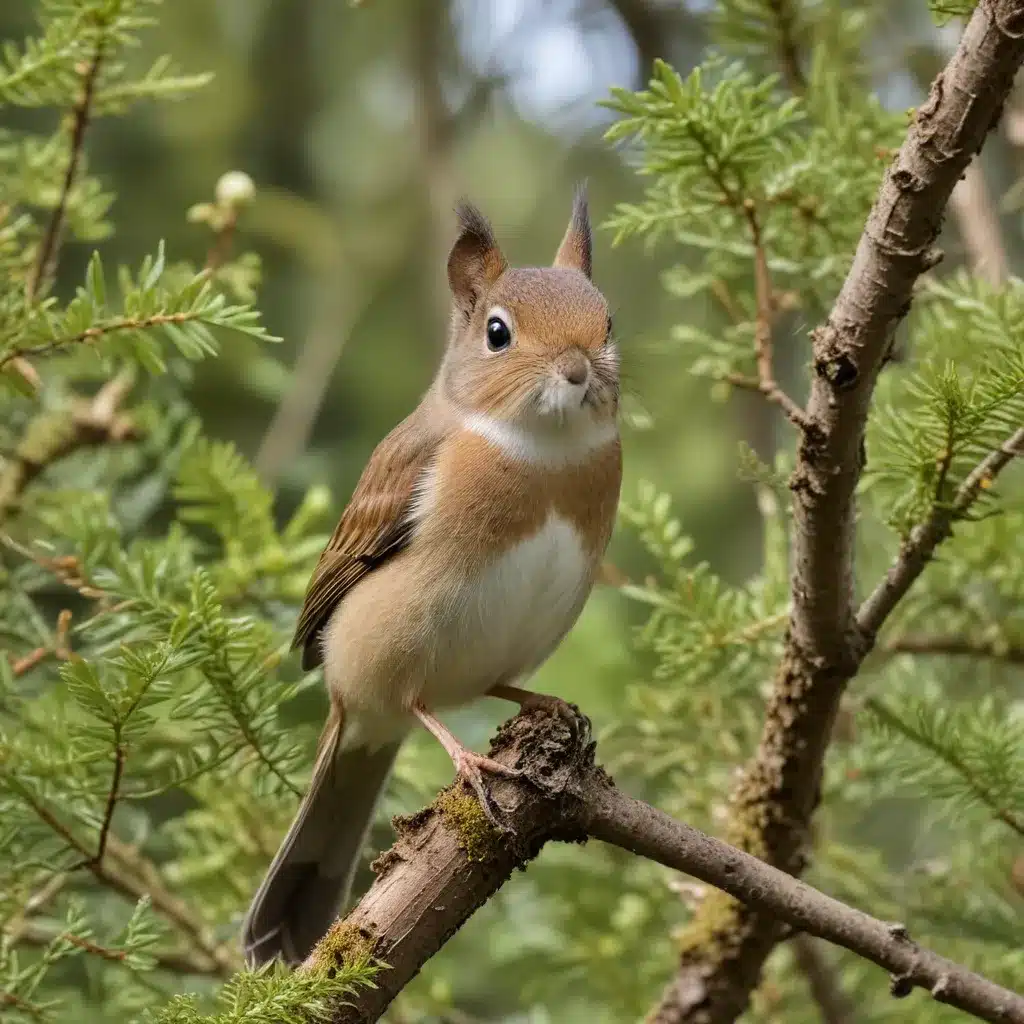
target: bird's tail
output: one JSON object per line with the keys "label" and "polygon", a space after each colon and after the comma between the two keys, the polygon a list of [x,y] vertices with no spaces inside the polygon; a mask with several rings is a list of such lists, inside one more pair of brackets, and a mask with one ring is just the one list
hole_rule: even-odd
{"label": "bird's tail", "polygon": [[338,916],[349,894],[358,861],[371,824],[376,804],[398,750],[398,743],[372,751],[364,748],[342,750],[343,719],[333,708],[321,738],[310,786],[284,839],[252,901],[243,926],[243,947],[246,960],[254,968],[278,957],[292,966],[302,962]]}

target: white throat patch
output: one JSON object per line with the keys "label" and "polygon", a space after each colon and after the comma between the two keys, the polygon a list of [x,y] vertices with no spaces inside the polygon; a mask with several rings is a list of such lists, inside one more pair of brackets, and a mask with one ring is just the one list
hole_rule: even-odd
{"label": "white throat patch", "polygon": [[596,423],[587,416],[557,425],[548,430],[532,430],[520,424],[512,423],[476,412],[462,414],[461,421],[463,428],[481,437],[515,460],[548,467],[555,467],[578,462],[595,450],[608,444],[618,436],[617,424],[613,421]]}

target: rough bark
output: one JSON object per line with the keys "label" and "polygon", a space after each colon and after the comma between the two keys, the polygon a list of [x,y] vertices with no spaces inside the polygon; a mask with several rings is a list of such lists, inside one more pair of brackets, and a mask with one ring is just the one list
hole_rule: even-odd
{"label": "rough bark", "polygon": [[[733,797],[729,838],[739,846],[796,875],[806,864],[808,827],[818,796],[823,760],[844,687],[856,673],[884,619],[881,594],[870,601],[858,624],[853,591],[854,492],[864,464],[864,432],[872,391],[892,343],[894,331],[909,309],[915,281],[941,257],[934,246],[950,194],[998,118],[1024,54],[1024,2],[982,0],[968,23],[957,50],[933,84],[928,100],[917,112],[904,143],[885,176],[845,282],[827,321],[813,333],[813,380],[792,485],[794,500],[792,612],[785,652],[768,702],[760,745]],[[684,939],[680,969],[650,1019],[657,1024],[726,1024],[745,1009],[765,959],[785,932],[778,920],[715,893],[702,903]],[[901,560],[893,567],[903,593],[932,553],[921,548],[909,574]],[[895,590],[885,585],[885,606]]]}
{"label": "rough bark", "polygon": [[495,779],[492,794],[514,833],[499,833],[488,821],[468,786],[446,789],[432,805],[412,817],[397,820],[398,843],[375,862],[376,881],[351,914],[334,926],[303,966],[304,970],[330,969],[341,963],[377,959],[388,965],[375,976],[376,987],[361,990],[336,1009],[332,1024],[365,1024],[378,1020],[398,992],[516,868],[524,867],[548,840],[584,841],[588,836],[617,846],[718,887],[796,929],[846,947],[889,971],[894,996],[905,996],[915,987],[925,988],[935,999],[989,1021],[1024,1024],[1024,999],[916,944],[901,926],[884,923],[828,897],[800,881],[621,792],[596,762],[587,721],[537,712],[518,716],[503,726],[491,748],[491,757],[525,771],[519,779]]}
{"label": "rough bark", "polygon": [[302,967],[307,970],[333,961],[371,956],[389,965],[376,979],[377,988],[365,990],[338,1011],[334,1024],[361,1024],[378,1019],[398,992],[482,904],[493,895],[517,868],[523,868],[549,839],[583,841],[580,784],[594,772],[593,747],[584,719],[574,729],[541,715],[532,719],[520,716],[505,724],[492,744],[491,756],[500,762],[529,772],[527,778],[511,780],[494,777],[490,787],[492,798],[510,832],[501,835],[494,829],[468,786],[456,784],[442,792],[432,804],[414,816],[393,820],[398,842],[373,863],[377,879],[353,911],[336,924]]}

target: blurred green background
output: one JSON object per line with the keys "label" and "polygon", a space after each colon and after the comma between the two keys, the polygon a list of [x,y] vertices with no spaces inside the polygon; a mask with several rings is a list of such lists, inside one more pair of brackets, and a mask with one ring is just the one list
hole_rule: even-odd
{"label": "blurred green background", "polygon": [[[214,84],[176,104],[141,104],[127,117],[96,123],[88,143],[88,165],[119,196],[111,214],[119,233],[102,246],[105,263],[136,262],[163,237],[170,257],[202,258],[209,233],[185,219],[189,206],[209,199],[220,173],[241,168],[257,182],[257,200],[241,222],[236,245],[260,253],[265,277],[258,303],[279,347],[231,336],[220,359],[201,364],[191,394],[211,437],[234,440],[276,488],[280,515],[286,518],[312,483],[328,485],[339,513],[374,445],[412,408],[432,378],[444,339],[448,303],[443,264],[454,230],[453,203],[464,194],[485,210],[513,264],[549,263],[568,219],[574,182],[587,178],[595,224],[642,190],[626,155],[602,141],[612,115],[599,106],[612,86],[640,87],[656,57],[664,57],[684,74],[706,56],[710,33],[706,0],[375,0],[356,7],[340,0],[168,0],[137,59],[141,66],[167,52],[188,72],[214,71]],[[716,401],[706,382],[693,377],[669,339],[673,324],[715,317],[699,300],[672,296],[662,275],[684,257],[667,242],[648,252],[636,241],[613,248],[609,232],[597,231],[594,278],[612,302],[622,352],[626,407],[624,496],[648,478],[670,494],[698,553],[728,580],[743,580],[760,566],[761,540],[754,488],[738,476],[737,444],[744,439],[765,457],[787,433],[773,408],[752,394]],[[535,685],[581,704],[599,729],[614,722],[622,686],[647,671],[630,647],[630,631],[646,613],[603,587]],[[923,0],[858,5],[873,16],[870,58],[879,95],[896,110],[914,104],[957,33],[936,28]],[[452,985],[467,945],[489,942],[496,957],[516,939],[474,922],[472,936],[460,935],[432,965],[423,987]],[[793,320],[778,342],[779,374],[801,398],[810,324]],[[479,749],[510,708],[492,701],[452,717],[459,735]],[[5,0],[0,6],[0,39],[20,40],[35,28],[30,0]],[[1002,194],[1018,174],[1011,148],[995,139],[984,155],[993,191]],[[650,570],[635,539],[619,530],[610,548],[610,562],[634,578]],[[450,764],[429,738],[416,736],[416,764],[431,764],[427,790],[450,777]],[[70,245],[60,269],[65,292],[82,277],[88,248]],[[490,1004],[518,1003],[519,992],[500,993],[492,971],[479,998]],[[629,948],[629,889],[614,923],[625,950]],[[473,1008],[473,980],[459,976],[460,1005]],[[759,53],[751,59],[760,70],[777,66],[777,54]],[[528,878],[512,885],[503,897],[513,907]],[[1020,256],[1020,232],[1007,237],[1014,256]],[[954,262],[961,247],[954,237],[944,243]],[[644,970],[667,978],[668,960]],[[566,851],[545,853],[554,870]]]}
{"label": "blurred green background", "polygon": [[[375,444],[414,406],[433,376],[444,340],[448,303],[444,266],[454,229],[453,204],[464,194],[488,214],[512,263],[549,263],[568,218],[574,182],[588,179],[595,225],[609,215],[615,203],[640,195],[640,183],[620,154],[601,139],[613,116],[599,106],[612,85],[642,85],[655,56],[671,57],[682,70],[701,60],[706,43],[703,19],[678,4],[530,2],[374,2],[357,7],[325,0],[175,0],[160,7],[160,31],[147,34],[139,66],[166,52],[187,72],[214,71],[214,84],[174,104],[141,104],[127,117],[95,123],[88,145],[89,167],[119,196],[111,214],[118,233],[102,246],[105,263],[135,262],[163,237],[170,257],[202,258],[208,232],[185,218],[190,205],[209,199],[219,174],[234,167],[249,172],[258,187],[257,203],[243,216],[236,247],[260,253],[265,277],[259,302],[269,329],[285,341],[272,347],[233,338],[197,375],[192,396],[211,436],[234,440],[275,485],[284,517],[312,482],[329,485],[339,512]],[[727,407],[712,404],[706,384],[690,378],[666,345],[669,329],[686,311],[659,279],[678,254],[633,244],[613,249],[609,231],[597,232],[594,278],[610,299],[621,344],[627,408],[625,495],[648,477],[675,493],[688,530],[727,577],[743,577],[758,563],[758,525],[753,490],[736,478],[736,442],[767,425],[757,399],[741,394]],[[545,673],[543,687],[584,703],[599,722],[614,714],[615,696],[601,681],[620,682],[628,653],[627,603],[603,591]],[[0,38],[20,39],[34,28],[30,2],[0,4]],[[80,280],[89,247],[69,245],[60,271],[66,288]],[[622,634],[614,666],[587,655],[611,628]],[[629,537],[616,536],[610,559],[627,571],[637,555]],[[605,661],[616,648],[600,644]]]}

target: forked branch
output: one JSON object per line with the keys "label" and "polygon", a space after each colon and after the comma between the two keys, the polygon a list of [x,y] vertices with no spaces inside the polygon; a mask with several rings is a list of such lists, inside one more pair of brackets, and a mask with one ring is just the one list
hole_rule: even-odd
{"label": "forked branch", "polygon": [[[786,646],[768,699],[760,744],[733,795],[728,836],[781,869],[799,875],[809,856],[809,824],[819,797],[822,767],[844,688],[857,673],[883,621],[910,587],[954,522],[1013,455],[1020,442],[1013,437],[971,475],[951,509],[939,510],[913,535],[886,579],[857,612],[854,601],[855,495],[865,460],[865,426],[878,373],[890,354],[894,332],[910,308],[915,282],[942,257],[934,247],[951,193],[996,122],[1024,56],[1024,1],[980,0],[955,51],[914,118],[904,142],[884,178],[842,288],[826,322],[813,333],[813,382],[793,476],[792,613]],[[784,935],[778,917],[712,893],[698,908],[677,973],[651,1018],[652,1024],[730,1024],[744,1011],[766,958]]]}

